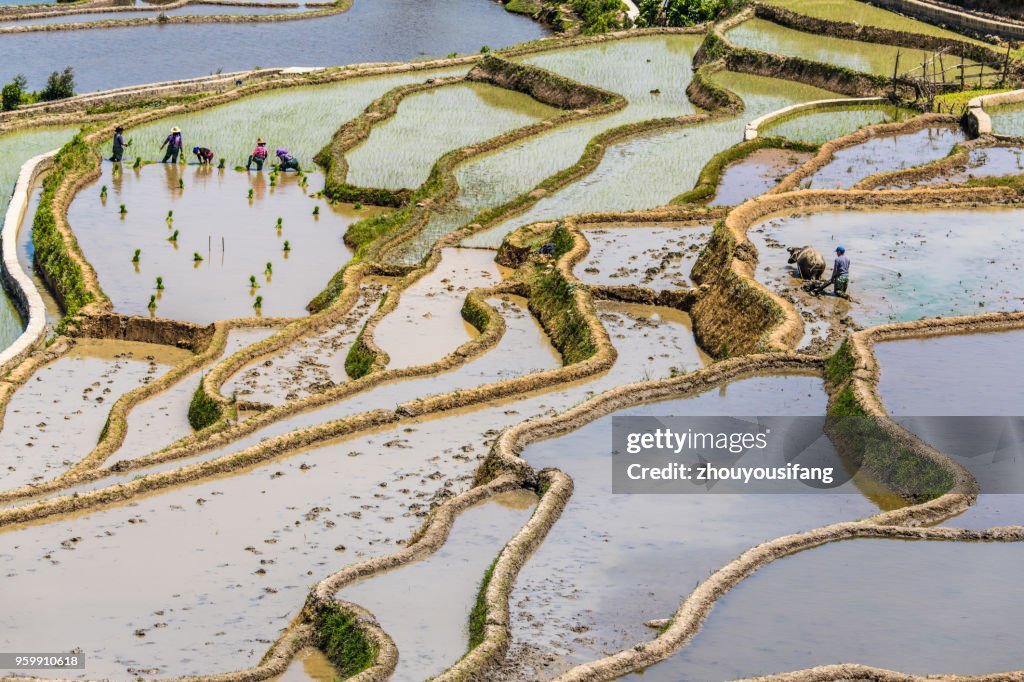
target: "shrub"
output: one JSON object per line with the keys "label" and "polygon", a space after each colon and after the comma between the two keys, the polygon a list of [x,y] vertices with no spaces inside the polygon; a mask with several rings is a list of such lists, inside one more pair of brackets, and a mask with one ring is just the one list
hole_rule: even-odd
{"label": "shrub", "polygon": [[74,96],[74,74],[72,66],[68,66],[61,72],[55,71],[51,73],[43,90],[38,93],[40,101],[53,101]]}
{"label": "shrub", "polygon": [[642,0],[638,5],[639,13],[637,20],[637,25],[642,27],[659,26],[690,26],[715,20],[733,10],[739,3],[735,0]]}
{"label": "shrub", "polygon": [[220,418],[222,413],[221,406],[206,394],[201,381],[193,395],[188,412],[188,420],[193,429],[198,431],[211,425]]}
{"label": "shrub", "polygon": [[2,110],[9,111],[16,109],[22,102],[27,84],[27,80],[24,75],[19,74],[14,78],[12,82],[5,85],[2,90]]}

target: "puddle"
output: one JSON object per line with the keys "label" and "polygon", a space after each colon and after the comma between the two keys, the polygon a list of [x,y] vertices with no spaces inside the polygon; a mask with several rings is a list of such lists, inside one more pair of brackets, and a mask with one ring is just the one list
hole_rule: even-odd
{"label": "puddle", "polygon": [[320,392],[334,385],[348,381],[345,366],[346,355],[366,321],[375,310],[389,287],[387,280],[370,280],[363,281],[359,298],[348,314],[338,323],[311,337],[303,337],[271,357],[264,357],[252,362],[227,381],[221,391],[225,395],[236,395],[248,401],[276,405]]}
{"label": "puddle", "polygon": [[299,650],[287,668],[281,675],[271,678],[271,682],[335,682],[339,679],[337,671],[326,657],[319,649],[310,647]]}
{"label": "puddle", "polygon": [[[932,57],[932,52],[888,45],[863,42],[808,33],[784,27],[762,19],[751,19],[728,31],[726,37],[737,46],[841,66],[857,71],[891,78],[896,62],[896,54],[900,54],[900,72],[906,71]],[[946,80],[954,81],[951,68],[959,59],[951,58]],[[968,59],[965,64],[976,64]]]}
{"label": "puddle", "polygon": [[924,129],[907,134],[873,138],[863,143],[837,151],[830,162],[801,184],[814,189],[849,189],[860,180],[877,173],[900,170],[924,164],[947,156],[955,144],[964,140],[965,136],[959,128],[939,127]]}
{"label": "puddle", "polygon": [[375,615],[383,629],[392,637],[399,651],[399,662],[390,680],[414,682],[441,673],[462,656],[468,648],[468,620],[484,573],[506,543],[529,519],[537,500],[536,496],[525,490],[498,496],[461,514],[456,521],[443,547],[426,559],[356,583],[340,591],[337,596],[366,608]]}
{"label": "puddle", "polygon": [[749,199],[763,194],[773,188],[787,175],[812,157],[811,153],[771,148],[757,150],[740,160],[729,165],[724,171],[714,198],[707,204],[711,206],[732,206],[741,204]]}
{"label": "puddle", "polygon": [[66,354],[35,372],[31,378],[13,394],[5,412],[0,450],[3,464],[0,476],[0,487],[7,489],[55,477],[85,457],[97,442],[111,407],[121,395],[159,377],[173,365],[187,357],[187,352],[160,345],[82,339]]}
{"label": "puddle", "polygon": [[[574,496],[542,546],[524,568],[512,596],[513,644],[503,679],[547,679],[579,663],[598,658],[651,638],[654,632],[643,625],[647,620],[671,616],[694,585],[754,544],[793,532],[841,520],[866,517],[878,509],[850,483],[829,494],[613,494],[610,455],[613,417],[648,415],[750,415],[767,410],[776,415],[823,415],[827,399],[820,377],[768,375],[733,382],[694,397],[660,402],[615,412],[564,436],[529,445],[521,456],[535,468],[557,467],[574,478]],[[706,674],[672,679],[711,679]],[[825,438],[824,448],[835,457]]]}
{"label": "puddle", "polygon": [[418,262],[438,238],[470,222],[479,210],[499,205],[531,189],[542,180],[576,162],[590,139],[603,131],[626,123],[661,117],[682,115],[695,111],[684,93],[691,78],[691,59],[702,41],[699,35],[665,35],[636,38],[550,52],[524,57],[520,61],[557,72],[579,82],[610,90],[623,96],[628,102],[626,109],[597,119],[574,122],[462,164],[454,171],[460,187],[458,195],[432,214],[423,231],[388,257],[403,264]]}
{"label": "puddle", "polygon": [[[193,432],[187,418],[189,405],[204,373],[200,371],[178,382],[170,388],[135,406],[129,413],[125,439],[120,448],[113,452],[103,465],[110,465],[119,460],[132,459],[154,452]],[[245,328],[230,330],[225,346],[225,351],[219,358],[226,358],[242,348],[262,340],[273,334],[277,330],[270,328]]]}
{"label": "puddle", "polygon": [[704,243],[710,235],[711,227],[667,224],[653,227],[615,227],[585,228],[584,235],[590,244],[590,250],[587,256],[575,266],[574,272],[581,281],[590,284],[617,286],[637,285],[659,291],[691,288],[690,272]]}
{"label": "puddle", "polygon": [[[916,208],[904,211],[825,211],[799,216],[770,219],[752,227],[747,234],[760,254],[756,277],[784,297],[795,302],[808,330],[801,345],[811,347],[830,346],[840,330],[908,320],[1020,309],[1024,294],[1018,287],[1016,253],[1022,245],[1018,211],[1001,209],[939,210]],[[830,293],[816,298],[800,289],[801,281],[793,277],[784,246],[799,246],[811,244],[826,256],[826,279],[831,273],[834,245],[844,244],[851,261],[850,301],[839,300]]]}
{"label": "puddle", "polygon": [[437,267],[403,291],[398,306],[377,325],[374,337],[377,343],[390,357],[389,368],[400,368],[428,364],[439,360],[479,332],[461,317],[461,309],[469,292],[476,288],[494,286],[504,278],[503,269],[494,262],[494,252],[471,249],[446,248]]}
{"label": "puddle", "polygon": [[761,569],[724,596],[690,644],[668,660],[630,678],[640,680],[727,679],[783,672],[839,662],[859,663],[912,674],[981,674],[1020,668],[1016,633],[1023,624],[1024,597],[1015,571],[1007,569],[1024,559],[1021,544],[914,542],[887,540],[855,540],[829,544],[779,560]]}
{"label": "puddle", "polygon": [[[978,477],[983,491],[994,475],[1013,486],[1024,485],[1024,473],[1019,456],[1007,460],[994,454],[978,453],[978,445],[964,422],[956,419],[944,423],[935,417],[979,417],[974,428],[1004,429],[1008,423],[998,417],[1014,417],[1019,429],[1020,415],[1024,413],[1024,390],[1017,381],[1007,380],[1008,359],[1016,356],[1024,339],[1024,331],[964,334],[878,343],[874,349],[881,369],[879,393],[888,412],[921,438],[941,451],[951,455]],[[1024,523],[1024,494],[982,494],[974,506],[945,524],[956,527],[983,528]],[[928,419],[899,418],[921,416]]]}
{"label": "puddle", "polygon": [[863,26],[872,26],[927,35],[931,35],[981,44],[981,42],[960,34],[855,0],[768,0],[767,4],[784,8],[811,17],[859,24]]}
{"label": "puddle", "polygon": [[[110,164],[104,165],[102,178],[78,193],[69,210],[69,220],[85,256],[98,273],[100,284],[119,312],[146,316],[151,295],[157,295],[155,315],[204,324],[218,320],[253,316],[256,297],[261,296],[263,316],[305,316],[308,303],[352,256],[342,239],[347,226],[380,210],[368,207],[357,210],[350,204],[331,205],[308,197],[296,176],[286,175],[272,188],[266,175],[170,164],[148,166],[138,171],[130,169],[113,178]],[[100,186],[110,186],[106,202],[100,196]],[[142,249],[138,266],[132,262],[135,249]],[[154,281],[162,276],[165,289],[159,292]],[[319,175],[309,175],[311,186],[321,182]],[[174,212],[173,224],[165,222],[169,210]],[[125,205],[127,214],[120,218],[119,206]],[[251,189],[255,195],[251,203],[246,196]],[[313,216],[313,207],[320,207],[320,216]],[[177,243],[168,240],[178,230]],[[282,248],[287,240],[291,251]],[[275,229],[280,218],[282,229]]]}
{"label": "puddle", "polygon": [[[108,88],[208,75],[221,69],[224,73],[262,66],[326,66],[373,62],[403,61],[427,56],[442,57],[451,53],[478,53],[484,44],[494,49],[546,36],[548,31],[530,18],[508,12],[499,4],[477,0],[453,0],[437,7],[410,0],[377,0],[354,4],[347,12],[296,22],[186,24],[7,35],[0,47],[0,63],[15,64],[27,76],[30,89],[40,89],[55,66],[65,64],[69,55],[77,55],[75,78],[78,91],[85,92]],[[271,51],[256,55],[239,45],[287,45],[298,31],[301,36],[301,49],[292,54]],[[109,45],[117,45],[120,54],[131,57],[112,61]],[[335,127],[342,120],[330,118]]]}
{"label": "puddle", "polygon": [[[123,676],[128,669],[163,676],[211,673],[254,665],[299,608],[311,584],[348,563],[393,551],[420,523],[438,489],[464,490],[498,430],[526,418],[568,408],[589,394],[641,378],[667,375],[693,337],[688,329],[674,323],[631,318],[617,306],[598,305],[614,333],[620,354],[616,367],[597,379],[490,405],[484,409],[452,411],[437,419],[409,420],[395,427],[321,447],[238,474],[146,497],[126,505],[0,533],[0,568],[10,595],[0,616],[0,646],[14,650],[42,641],[70,641],[89,652],[89,668],[81,677]],[[69,575],[88,582],[90,590],[67,593],[45,588]],[[124,590],[145,574],[146,590]],[[83,538],[66,549],[60,544],[74,537]],[[93,615],[102,607],[102,620]]]}
{"label": "puddle", "polygon": [[[125,157],[133,160],[137,154],[148,160],[160,161],[163,154],[159,149],[171,125],[181,126],[187,150],[196,144],[213,150],[218,158],[225,157],[229,168],[245,164],[258,136],[265,138],[271,151],[279,147],[287,148],[308,169],[314,168],[313,156],[328,143],[341,125],[359,114],[374,100],[394,88],[435,78],[464,75],[468,67],[401,73],[353,79],[317,86],[297,87],[265,92],[212,108],[166,118],[126,132],[132,143]],[[321,183],[311,185],[313,191],[322,189]]]}
{"label": "puddle", "polygon": [[478,82],[466,82],[419,92],[402,100],[394,117],[374,127],[365,141],[346,154],[349,167],[347,182],[358,186],[414,189],[426,181],[435,162],[450,150],[484,141],[513,129],[557,116],[560,112],[521,93]]}
{"label": "puddle", "polygon": [[[2,217],[6,212],[21,166],[32,157],[59,147],[71,137],[73,130],[68,128],[40,128],[5,134],[0,137],[0,225],[2,225]],[[18,310],[0,284],[0,350],[5,349],[19,337],[24,329],[24,323]],[[30,227],[34,212],[25,214]],[[19,230],[19,236],[31,230]]]}
{"label": "puddle", "polygon": [[[586,177],[544,198],[524,213],[503,222],[466,240],[468,245],[496,248],[507,234],[520,226],[542,220],[551,220],[579,213],[643,209],[663,205],[682,191],[694,186],[703,167],[714,154],[741,140],[745,121],[796,102],[836,96],[823,90],[790,82],[743,74],[721,73],[714,76],[716,82],[736,92],[746,103],[744,116],[672,130],[640,135],[608,147],[598,168]],[[651,182],[651,177],[659,177],[659,182]]]}
{"label": "puddle", "polygon": [[800,112],[775,122],[771,122],[761,129],[762,135],[783,137],[789,139],[819,145],[830,140],[847,135],[869,125],[907,120],[919,112],[888,105],[882,106],[852,106],[846,107],[831,107],[823,111]]}

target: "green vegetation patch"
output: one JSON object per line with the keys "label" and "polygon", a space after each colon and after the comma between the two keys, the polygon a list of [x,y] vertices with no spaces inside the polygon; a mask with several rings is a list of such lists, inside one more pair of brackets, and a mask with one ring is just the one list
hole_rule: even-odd
{"label": "green vegetation patch", "polygon": [[479,586],[474,604],[469,616],[469,649],[471,650],[483,642],[485,636],[487,612],[486,595],[497,561],[496,557],[484,574]]}
{"label": "green vegetation patch", "polygon": [[596,352],[597,348],[586,319],[576,303],[574,294],[575,285],[566,280],[557,268],[547,269],[546,264],[533,264],[533,272],[529,278],[529,309],[538,318],[549,335],[553,344],[562,354],[564,364],[568,365],[583,361],[593,356]]}
{"label": "green vegetation patch", "polygon": [[342,678],[348,678],[365,670],[374,664],[378,652],[376,646],[368,640],[358,623],[356,617],[336,605],[321,606],[313,619],[318,647],[333,664]]}
{"label": "green vegetation patch", "polygon": [[504,5],[507,12],[532,16],[537,14],[541,11],[542,7],[541,3],[534,0],[510,0]]}
{"label": "green vegetation patch", "polygon": [[354,380],[358,379],[369,374],[376,360],[377,355],[368,348],[364,342],[365,324],[358,336],[346,355],[345,364],[345,369],[348,376]]}
{"label": "green vegetation patch", "polygon": [[825,369],[825,375],[830,384],[834,386],[840,386],[851,376],[855,366],[855,360],[850,349],[851,347],[848,339],[845,339],[835,353],[826,360]]}
{"label": "green vegetation patch", "polygon": [[44,181],[42,194],[33,222],[32,236],[35,249],[35,260],[56,292],[64,307],[65,316],[61,323],[62,330],[67,320],[77,314],[85,305],[94,300],[94,295],[87,288],[81,267],[70,252],[70,248],[57,226],[55,200],[57,190],[67,177],[87,170],[95,161],[94,154],[80,132],[60,150],[55,158],[53,168]]}
{"label": "green vegetation patch", "polygon": [[188,409],[188,420],[190,425],[194,430],[198,431],[208,427],[217,422],[223,414],[223,409],[221,405],[210,397],[204,390],[204,382],[201,380],[194,393]]}
{"label": "green vegetation patch", "polygon": [[747,3],[743,0],[642,0],[637,3],[639,13],[635,24],[639,27],[665,26],[684,27],[719,20]]}

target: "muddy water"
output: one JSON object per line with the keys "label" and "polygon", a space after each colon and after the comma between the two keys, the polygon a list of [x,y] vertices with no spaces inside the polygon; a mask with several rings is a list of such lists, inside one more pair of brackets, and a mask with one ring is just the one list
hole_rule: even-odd
{"label": "muddy water", "polygon": [[[752,19],[727,32],[727,38],[738,46],[789,56],[798,57],[836,65],[866,73],[891,77],[896,63],[896,54],[900,54],[901,73],[933,57],[931,52],[824,36],[790,29],[762,19]],[[951,70],[947,75],[947,80],[954,80]],[[957,61],[951,61],[947,66],[952,67]],[[975,63],[967,60],[966,65]]]}
{"label": "muddy water", "polygon": [[122,394],[158,378],[174,364],[187,357],[187,352],[151,344],[82,340],[66,354],[35,372],[28,382],[17,390],[6,408],[0,445],[1,468],[0,487],[7,489],[55,477],[87,455],[95,445],[111,407]]}
{"label": "muddy water", "polygon": [[63,311],[34,265],[34,258],[35,248],[32,236],[32,224],[41,199],[42,190],[40,181],[33,189],[30,201],[26,212],[18,231],[18,258],[24,272],[31,277],[44,303],[45,317],[48,333],[53,332],[63,315]]}
{"label": "muddy water", "polygon": [[711,226],[667,225],[644,227],[604,227],[585,230],[584,235],[590,245],[590,252],[574,269],[576,276],[585,283],[613,286],[637,285],[658,291],[691,288],[690,272],[702,246],[710,235]]}
{"label": "muddy water", "polygon": [[[833,93],[800,84],[744,74],[722,73],[714,76],[716,82],[736,92],[746,103],[745,116],[666,131],[640,135],[608,147],[598,168],[579,181],[542,199],[527,211],[467,240],[467,244],[496,247],[508,233],[522,225],[584,212],[633,210],[660,206],[694,185],[702,168],[713,155],[740,140],[745,121],[796,102],[833,97]],[[651,182],[652,177],[660,178],[658,182]]]}
{"label": "muddy water", "polygon": [[[541,37],[548,32],[531,19],[506,12],[500,4],[481,0],[454,0],[440,4],[416,2],[409,0],[378,0],[354,4],[348,12],[297,22],[150,26],[129,28],[9,35],[0,46],[0,63],[17,65],[13,71],[25,73],[33,90],[42,87],[51,70],[67,62],[67,55],[75,55],[76,84],[81,92],[113,87],[206,75],[221,69],[226,72],[261,66],[325,66],[376,61],[400,61],[427,56],[444,56],[452,52],[475,53],[484,45],[496,48]],[[128,58],[111,61],[111,45]],[[240,48],[244,45],[269,47],[264,51]],[[338,36],[350,37],[339,42]]]}
{"label": "muddy water", "polygon": [[[905,426],[939,450],[953,456],[977,477],[983,490],[998,476],[1001,490],[1008,486],[1024,492],[1024,475],[1019,457],[1007,458],[996,453],[979,453],[978,442],[970,434],[973,429],[991,424],[991,433],[1000,433],[1008,424],[1002,417],[1015,417],[1017,434],[1021,433],[1019,416],[1024,413],[1024,389],[1007,374],[1024,340],[1024,330],[994,333],[979,333],[894,341],[877,344],[874,350],[881,369],[879,392],[887,411],[898,417],[920,416],[930,419],[899,419]],[[969,511],[947,522],[951,526],[977,528],[1024,524],[1024,494],[982,494]],[[934,418],[948,415],[981,417],[970,430],[962,422],[951,420],[947,423]]]}
{"label": "muddy water", "polygon": [[399,368],[430,363],[438,360],[479,333],[461,317],[461,309],[469,292],[476,288],[494,286],[504,278],[502,270],[494,261],[494,252],[483,250],[446,248],[438,266],[402,292],[398,306],[377,325],[374,336],[377,344],[390,355],[389,368]]}
{"label": "muddy water", "polygon": [[[68,128],[41,128],[12,133],[0,136],[0,224],[5,213],[21,167],[30,158],[58,147],[69,139],[73,131]],[[23,331],[24,323],[18,310],[1,285],[0,288],[0,350],[7,348]],[[27,214],[27,227],[31,225],[32,214]]]}
{"label": "muddy water", "polygon": [[506,542],[529,518],[538,499],[532,493],[521,491],[501,495],[464,512],[458,517],[444,546],[428,558],[377,577],[368,578],[340,591],[338,596],[370,610],[383,628],[394,640],[399,652],[399,663],[391,679],[397,682],[417,682],[442,672],[456,661],[468,648],[468,620],[484,573]]}
{"label": "muddy water", "polygon": [[[245,164],[258,136],[263,137],[272,151],[279,147],[287,148],[306,167],[313,168],[313,155],[329,142],[336,131],[343,123],[355,117],[374,100],[393,88],[434,78],[463,75],[467,67],[450,69],[402,73],[356,79],[318,86],[289,88],[277,91],[269,91],[206,110],[170,117],[127,132],[132,144],[125,157],[133,159],[137,155],[147,160],[161,160],[160,146],[172,125],[181,127],[187,148],[197,145],[211,148],[218,157],[225,158],[229,168]],[[314,185],[318,191],[322,185]]]}
{"label": "muddy water", "polygon": [[715,195],[708,205],[713,206],[729,206],[741,204],[748,199],[761,195],[774,187],[783,178],[812,156],[810,153],[768,148],[757,150],[746,157],[729,165],[724,171]]}
{"label": "muddy water", "polygon": [[[611,372],[597,379],[480,409],[447,413],[444,418],[409,420],[387,430],[328,445],[232,476],[154,495],[134,503],[76,517],[71,531],[65,523],[42,524],[0,532],[0,569],[5,577],[5,608],[0,615],[0,645],[17,648],[44,641],[74,641],[91,655],[83,677],[124,676],[129,670],[164,676],[235,669],[254,664],[299,608],[311,583],[349,563],[389,552],[420,523],[438,489],[463,490],[497,430],[528,417],[564,409],[594,392],[647,376],[666,376],[693,338],[688,328],[638,317],[603,304],[599,307],[620,348],[619,361]],[[90,584],[90,590],[64,594],[45,587],[71,575]],[[125,590],[125,584],[138,584],[139,576],[146,576],[145,590]],[[82,538],[65,549],[61,543],[74,537]],[[103,619],[93,615],[102,607]]]}
{"label": "muddy water", "polygon": [[825,111],[798,113],[767,125],[761,130],[762,134],[782,137],[814,144],[821,144],[829,140],[849,134],[868,125],[905,120],[919,114],[918,112],[889,105],[882,106],[857,106],[829,108]]}
{"label": "muddy water", "polygon": [[[85,255],[96,270],[102,287],[120,313],[147,315],[150,295],[157,295],[155,315],[199,323],[254,315],[256,297],[261,295],[263,316],[304,316],[306,304],[352,256],[341,238],[349,225],[380,210],[369,208],[355,210],[352,205],[331,205],[308,197],[295,175],[286,175],[272,188],[266,175],[170,164],[146,166],[139,171],[128,169],[115,178],[105,163],[102,178],[78,193],[69,210],[69,220]],[[102,184],[110,187],[106,202],[99,197]],[[135,249],[142,249],[138,268],[132,261]],[[159,292],[154,281],[162,276],[165,289]],[[179,233],[177,244],[168,240],[176,229]],[[119,218],[119,205],[125,205],[128,214]],[[310,176],[310,186],[321,181],[316,174]],[[315,205],[320,207],[320,216],[311,214]],[[173,209],[173,225],[165,217]],[[283,251],[284,241],[288,241],[291,251]],[[282,229],[276,229],[277,218],[282,219]],[[255,199],[246,198],[251,188]],[[252,275],[257,286],[250,285]]]}
{"label": "muddy water", "polygon": [[769,375],[734,382],[697,396],[626,409],[602,418],[570,434],[528,446],[522,456],[536,468],[557,467],[573,477],[575,488],[572,500],[538,552],[524,568],[513,594],[513,656],[503,679],[545,679],[576,664],[614,652],[651,637],[653,632],[642,624],[649,619],[670,617],[694,584],[750,546],[773,537],[835,521],[865,517],[878,509],[850,483],[843,487],[849,494],[765,494],[643,495],[611,494],[610,456],[613,416],[666,415],[746,415],[759,411],[782,415],[822,415],[827,399],[819,377]]}
{"label": "muddy water", "polygon": [[935,127],[901,135],[873,138],[864,143],[837,151],[830,162],[805,181],[813,189],[849,189],[860,180],[876,173],[899,170],[924,164],[947,156],[955,144],[964,140],[965,136],[959,128]]}
{"label": "muddy water", "polygon": [[394,117],[375,127],[366,140],[346,155],[349,165],[348,182],[359,186],[397,188],[416,188],[426,180],[435,162],[449,150],[483,141],[507,131],[558,115],[559,111],[521,93],[475,82],[457,84],[421,92],[402,100]]}
{"label": "muddy water", "polygon": [[817,18],[847,22],[852,22],[865,26],[871,26],[978,43],[980,42],[966,36],[871,5],[855,0],[768,0],[769,4]]}
{"label": "muddy water", "polygon": [[891,187],[899,189],[952,182],[965,182],[974,178],[999,177],[1024,173],[1024,151],[1019,147],[990,147],[986,148],[973,149],[969,152],[967,165],[963,169],[917,182],[906,183]]}
{"label": "muddy water", "polygon": [[390,256],[394,260],[407,263],[419,261],[437,238],[469,222],[479,210],[501,204],[532,188],[543,179],[576,162],[588,141],[600,132],[629,122],[691,113],[693,108],[685,94],[691,75],[691,59],[701,41],[701,36],[668,35],[636,38],[527,56],[522,61],[562,74],[572,79],[621,94],[628,102],[626,109],[596,120],[581,121],[523,141],[460,166],[455,172],[460,188],[458,195],[441,209],[434,212],[421,234]]}
{"label": "muddy water", "polygon": [[227,381],[222,389],[223,395],[235,395],[248,401],[276,405],[315,393],[347,380],[345,365],[346,354],[368,318],[374,311],[390,285],[384,281],[364,281],[359,299],[346,316],[335,325],[314,336],[302,338],[273,356],[257,359]]}
{"label": "muddy water", "polygon": [[769,564],[728,593],[717,606],[693,641],[673,658],[647,670],[635,679],[662,681],[685,679],[719,680],[782,672],[837,662],[861,663],[912,674],[946,673],[975,674],[1020,669],[1015,633],[1024,622],[1024,598],[1013,570],[1024,558],[1024,547],[1019,544],[984,544],[856,540],[822,546]]}
{"label": "muddy water", "polygon": [[[801,216],[770,219],[755,226],[747,233],[760,255],[756,277],[781,295],[794,301],[809,327],[803,346],[843,329],[931,317],[1020,309],[1024,300],[1015,253],[1022,247],[1019,212],[1011,210],[939,210],[915,209],[911,211],[875,211],[821,212]],[[854,302],[836,299],[831,293],[816,298],[801,290],[799,280],[793,277],[784,246],[797,246],[811,244],[826,256],[826,279],[831,271],[833,245],[844,244],[851,259],[850,293]]]}
{"label": "muddy water", "polygon": [[286,670],[279,676],[272,678],[272,682],[336,682],[338,675],[337,671],[326,657],[320,650],[313,648],[306,648],[299,651]]}
{"label": "muddy water", "polygon": [[[131,459],[156,451],[180,438],[193,433],[187,417],[189,405],[201,378],[201,373],[194,373],[165,391],[138,405],[128,415],[128,427],[124,441],[120,448],[112,453],[104,465],[108,465],[120,460]],[[276,330],[269,328],[244,328],[230,331],[221,358],[225,358],[244,347],[265,339]]]}

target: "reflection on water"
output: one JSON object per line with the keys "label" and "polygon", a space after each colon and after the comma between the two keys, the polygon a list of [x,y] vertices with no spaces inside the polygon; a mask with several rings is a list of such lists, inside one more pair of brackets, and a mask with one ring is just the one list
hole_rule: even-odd
{"label": "reflection on water", "polygon": [[[349,12],[298,22],[176,25],[5,35],[0,43],[0,64],[8,65],[10,73],[24,72],[33,88],[41,87],[51,70],[73,61],[79,91],[86,92],[107,88],[205,75],[218,71],[244,70],[259,66],[327,66],[376,61],[401,61],[426,56],[444,56],[452,52],[475,53],[484,45],[494,48],[543,37],[547,32],[531,19],[506,12],[500,4],[489,0],[356,0]],[[115,53],[124,58],[111,59]]]}

